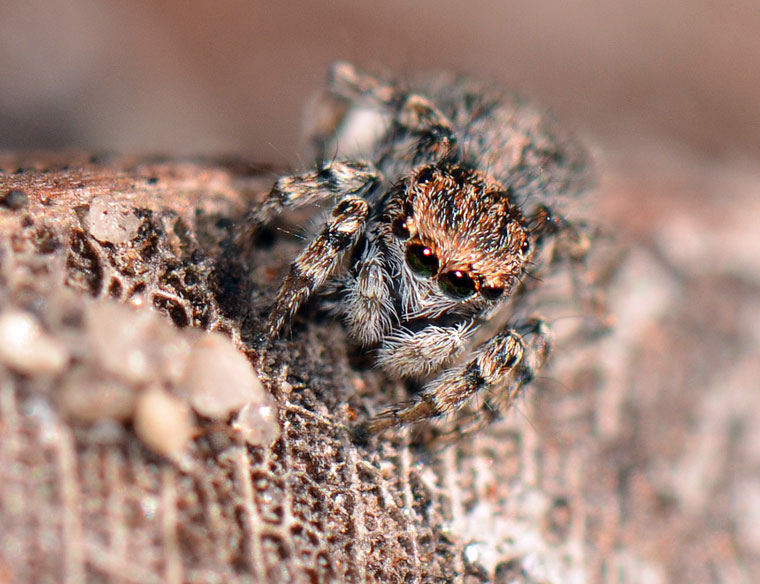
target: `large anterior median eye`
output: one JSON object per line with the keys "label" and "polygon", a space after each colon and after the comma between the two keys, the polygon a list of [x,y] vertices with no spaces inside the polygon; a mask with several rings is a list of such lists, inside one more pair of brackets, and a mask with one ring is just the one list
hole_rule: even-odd
{"label": "large anterior median eye", "polygon": [[469,297],[475,293],[476,289],[475,281],[465,272],[458,270],[454,270],[445,274],[439,278],[439,283],[442,290],[449,296],[460,299]]}
{"label": "large anterior median eye", "polygon": [[411,269],[420,276],[431,277],[438,273],[439,265],[439,260],[431,249],[421,244],[413,244],[408,247],[406,254],[407,261]]}

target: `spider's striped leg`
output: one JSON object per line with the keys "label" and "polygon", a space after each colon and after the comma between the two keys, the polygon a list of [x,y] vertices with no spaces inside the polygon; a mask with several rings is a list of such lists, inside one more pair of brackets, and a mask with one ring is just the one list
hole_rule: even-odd
{"label": "spider's striped leg", "polygon": [[380,181],[381,177],[374,165],[365,161],[331,161],[305,173],[283,177],[277,180],[263,203],[250,211],[246,220],[247,228],[252,232],[269,223],[284,209],[300,207],[327,199],[351,195],[362,195],[374,184]]}
{"label": "spider's striped leg", "polygon": [[268,319],[267,330],[269,336],[276,336],[290,320],[304,302],[333,275],[340,266],[344,255],[353,248],[363,233],[369,212],[369,204],[360,197],[349,195],[341,199],[334,209],[330,219],[321,232],[301,253],[291,265],[290,271],[278,293]]}
{"label": "spider's striped leg", "polygon": [[487,393],[486,402],[493,408],[506,409],[512,404],[522,388],[534,378],[543,365],[550,349],[549,329],[543,320],[533,320],[515,328],[506,328],[478,348],[472,358],[465,363],[447,370],[426,385],[415,399],[392,406],[380,413],[358,428],[356,437],[360,439],[371,434],[451,414],[459,410],[470,400],[482,393]]}
{"label": "spider's striped leg", "polygon": [[338,62],[332,66],[329,83],[331,93],[353,103],[371,107],[388,115],[393,139],[386,152],[380,152],[380,159],[388,161],[402,161],[405,165],[434,164],[449,156],[456,146],[455,130],[452,123],[443,112],[434,105],[430,99],[418,93],[402,91],[398,86],[390,84],[345,62]]}

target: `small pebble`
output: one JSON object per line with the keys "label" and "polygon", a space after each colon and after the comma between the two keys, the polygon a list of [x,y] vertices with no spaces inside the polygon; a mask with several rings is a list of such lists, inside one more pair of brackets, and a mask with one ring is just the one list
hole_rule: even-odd
{"label": "small pebble", "polygon": [[91,235],[96,239],[102,242],[111,243],[116,245],[128,242],[136,237],[139,231],[141,220],[130,207],[112,197],[106,196],[102,197],[96,197],[91,201],[87,218],[87,222]]}
{"label": "small pebble", "polygon": [[244,406],[237,415],[232,424],[232,428],[239,433],[248,444],[254,446],[269,446],[280,437],[281,431],[278,419],[278,408],[267,399],[266,403],[252,402]]}
{"label": "small pebble", "polygon": [[53,336],[45,332],[36,318],[29,313],[12,309],[8,309],[0,315],[0,360],[13,370],[27,375],[42,374],[55,374],[61,372],[66,366],[69,360],[69,354],[65,346]]}
{"label": "small pebble", "polygon": [[178,381],[185,369],[190,350],[190,341],[185,336],[149,309],[135,309],[109,301],[103,301],[93,306],[88,315],[88,327],[91,345],[96,359],[104,370],[128,383],[142,384],[155,379],[161,379],[173,382]]}
{"label": "small pebble", "polygon": [[145,445],[154,452],[168,458],[178,457],[185,449],[195,433],[192,412],[184,401],[170,394],[159,387],[151,387],[139,393],[137,401],[133,425],[136,434]]}
{"label": "small pebble", "polygon": [[116,379],[99,379],[94,371],[84,368],[78,368],[66,376],[58,395],[62,411],[69,417],[75,420],[87,423],[92,423],[105,419],[109,419],[126,422],[132,419],[136,406],[137,394],[135,390]]}
{"label": "small pebble", "polygon": [[0,206],[2,206],[12,210],[17,210],[22,208],[27,204],[28,200],[27,194],[23,190],[17,189],[10,189],[4,196],[0,197]]}
{"label": "small pebble", "polygon": [[214,419],[224,419],[250,402],[262,402],[268,395],[245,356],[237,350],[232,342],[220,333],[212,333],[202,337],[194,343],[180,387],[186,393],[193,408],[200,415]]}

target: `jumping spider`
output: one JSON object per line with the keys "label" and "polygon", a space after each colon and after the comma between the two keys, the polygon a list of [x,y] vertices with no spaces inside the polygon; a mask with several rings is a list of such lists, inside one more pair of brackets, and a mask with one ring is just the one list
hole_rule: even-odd
{"label": "jumping spider", "polygon": [[[412,400],[389,407],[362,425],[358,432],[365,435],[454,413],[480,394],[489,420],[493,412],[510,405],[522,387],[533,379],[544,363],[550,348],[549,327],[542,319],[523,315],[527,289],[521,280],[553,265],[562,250],[583,248],[584,233],[561,216],[556,207],[583,190],[586,153],[575,142],[559,133],[552,123],[526,104],[502,99],[474,81],[437,76],[410,88],[386,82],[343,62],[333,66],[328,93],[320,105],[324,129],[314,137],[320,161],[315,170],[279,179],[263,204],[249,215],[253,227],[269,223],[280,210],[331,199],[337,200],[321,231],[296,258],[273,303],[267,326],[268,335],[276,337],[310,296],[319,291],[344,320],[350,336],[362,346],[375,348],[377,364],[392,377],[422,381],[422,389]],[[524,319],[507,326],[472,351],[469,360],[460,360],[479,326],[506,305],[512,317]]]}

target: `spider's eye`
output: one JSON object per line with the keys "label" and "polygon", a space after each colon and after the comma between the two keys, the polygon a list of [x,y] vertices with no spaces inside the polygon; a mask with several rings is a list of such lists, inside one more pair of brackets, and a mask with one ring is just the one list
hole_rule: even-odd
{"label": "spider's eye", "polygon": [[431,277],[438,273],[439,263],[438,259],[431,249],[421,244],[415,244],[409,246],[406,253],[407,262],[413,271],[419,275],[427,277]]}
{"label": "spider's eye", "polygon": [[542,204],[538,206],[536,214],[540,221],[547,223],[553,223],[554,219],[552,211],[548,206]]}
{"label": "spider's eye", "polygon": [[554,215],[550,208],[543,205],[539,207],[536,219],[536,224],[533,229],[540,234],[545,233],[555,233],[559,230],[561,223],[560,217]]}
{"label": "spider's eye", "polygon": [[523,255],[527,255],[530,250],[531,245],[528,239],[527,239],[525,240],[524,240],[521,246],[521,251]]}
{"label": "spider's eye", "polygon": [[393,221],[391,228],[393,234],[402,239],[405,239],[409,238],[410,234],[409,230],[406,224],[408,219],[405,217],[400,217]]}
{"label": "spider's eye", "polygon": [[504,287],[498,287],[482,286],[480,290],[481,295],[485,298],[489,300],[496,300],[501,297],[504,292]]}
{"label": "spider's eye", "polygon": [[424,167],[419,173],[416,178],[417,182],[423,184],[431,182],[435,176],[435,171],[433,167]]}
{"label": "spider's eye", "polygon": [[465,272],[458,270],[454,270],[443,275],[439,281],[441,289],[448,295],[454,298],[462,299],[473,295],[476,290],[476,285],[473,279]]}

